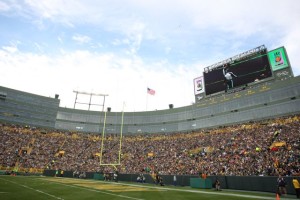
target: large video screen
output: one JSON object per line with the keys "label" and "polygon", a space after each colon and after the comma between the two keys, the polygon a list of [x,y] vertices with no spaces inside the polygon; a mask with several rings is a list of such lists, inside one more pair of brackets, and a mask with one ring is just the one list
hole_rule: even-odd
{"label": "large video screen", "polygon": [[269,52],[268,53],[269,58],[271,65],[272,70],[275,71],[283,69],[288,67],[289,65],[287,57],[285,53],[285,51],[283,47],[276,49]]}
{"label": "large video screen", "polygon": [[208,95],[223,91],[227,92],[231,90],[236,87],[243,86],[249,83],[261,80],[272,76],[272,72],[270,66],[267,54],[263,53],[265,54],[255,56],[255,57],[229,64],[226,66],[221,66],[214,69],[208,72],[204,72],[204,79],[205,89],[206,95]]}

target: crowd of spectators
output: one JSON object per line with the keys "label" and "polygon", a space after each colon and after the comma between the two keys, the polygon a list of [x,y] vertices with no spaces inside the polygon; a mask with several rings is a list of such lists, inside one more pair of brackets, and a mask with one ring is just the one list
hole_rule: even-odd
{"label": "crowd of spectators", "polygon": [[226,175],[247,176],[251,175],[262,176],[270,176],[280,174],[288,176],[300,176],[300,115],[254,122],[186,133],[124,135],[121,141],[119,134],[105,135],[103,141],[101,135],[87,133],[52,131],[18,125],[0,124],[0,167],[10,167],[46,169],[61,169],[65,171],[96,172],[107,173],[115,169],[106,165],[100,165],[100,161],[104,164],[114,164],[119,173],[151,173],[185,175],[197,175],[204,172],[209,175]]}

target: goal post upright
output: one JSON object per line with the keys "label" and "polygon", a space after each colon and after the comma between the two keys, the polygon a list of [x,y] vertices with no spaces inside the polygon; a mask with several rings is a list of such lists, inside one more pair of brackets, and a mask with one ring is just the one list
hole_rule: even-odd
{"label": "goal post upright", "polygon": [[102,165],[102,161],[103,151],[104,143],[103,145],[104,141],[105,133],[106,117],[107,113],[106,111],[104,114],[104,120],[102,134],[101,142],[100,153],[100,165]]}
{"label": "goal post upright", "polygon": [[123,130],[124,116],[124,107],[125,103],[123,101],[123,108],[121,120],[120,136],[119,151],[119,156],[118,154],[119,159],[118,162],[119,160],[118,164],[120,165],[121,156],[122,144],[122,140]]}
{"label": "goal post upright", "polygon": [[117,166],[121,165],[122,146],[123,131],[124,117],[124,107],[125,103],[123,103],[123,109],[121,117],[120,135],[119,144],[118,157],[118,161],[114,163],[103,163],[103,158],[102,160],[104,147],[105,133],[107,116],[107,112],[108,111],[104,112],[104,116],[103,125],[101,141],[100,154],[100,166],[113,166],[116,171],[117,169],[116,165]]}

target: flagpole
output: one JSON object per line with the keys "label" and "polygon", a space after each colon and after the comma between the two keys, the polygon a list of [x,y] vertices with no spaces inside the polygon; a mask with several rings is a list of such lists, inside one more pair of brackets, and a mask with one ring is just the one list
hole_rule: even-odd
{"label": "flagpole", "polygon": [[[148,102],[148,91],[146,93],[146,110],[147,112]],[[148,86],[147,89],[148,90]]]}

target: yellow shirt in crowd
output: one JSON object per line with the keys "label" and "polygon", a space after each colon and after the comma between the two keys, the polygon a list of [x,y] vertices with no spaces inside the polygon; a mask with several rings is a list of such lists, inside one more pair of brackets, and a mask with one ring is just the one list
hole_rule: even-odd
{"label": "yellow shirt in crowd", "polygon": [[292,181],[295,189],[300,188],[300,185],[298,180],[297,179],[293,179]]}

